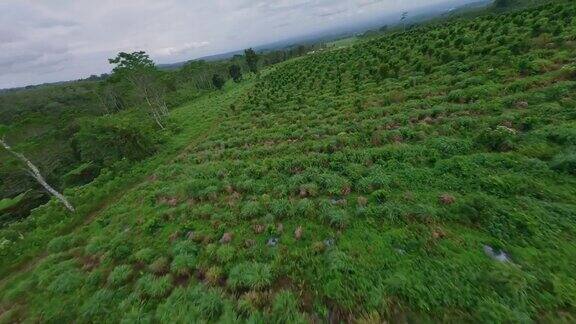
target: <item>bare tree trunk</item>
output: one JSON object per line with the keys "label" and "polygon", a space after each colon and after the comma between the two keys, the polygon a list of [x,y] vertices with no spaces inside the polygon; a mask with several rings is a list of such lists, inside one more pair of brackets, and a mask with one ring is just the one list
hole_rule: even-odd
{"label": "bare tree trunk", "polygon": [[36,181],[41,185],[51,194],[64,204],[69,211],[74,212],[75,210],[74,208],[66,198],[66,197],[57,191],[47,183],[37,167],[29,160],[23,155],[12,150],[12,148],[2,139],[0,139],[0,144],[9,152],[26,164],[29,169],[29,172]]}

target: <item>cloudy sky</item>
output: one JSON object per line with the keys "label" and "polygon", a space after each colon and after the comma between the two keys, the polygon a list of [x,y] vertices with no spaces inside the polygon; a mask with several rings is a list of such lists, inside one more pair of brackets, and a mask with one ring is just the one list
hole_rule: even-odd
{"label": "cloudy sky", "polygon": [[168,63],[260,45],[293,37],[312,33],[349,23],[356,22],[442,2],[447,0],[109,0],[0,0],[0,88],[6,88],[48,82],[76,79],[110,71],[107,59],[120,51],[146,50],[156,62]]}

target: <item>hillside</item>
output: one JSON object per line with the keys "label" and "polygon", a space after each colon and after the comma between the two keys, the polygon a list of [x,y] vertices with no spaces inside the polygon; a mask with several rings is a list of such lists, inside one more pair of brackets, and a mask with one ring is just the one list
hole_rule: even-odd
{"label": "hillside", "polygon": [[0,322],[159,322],[163,323],[214,322],[288,323],[297,322],[489,322],[576,322],[576,132],[576,3],[564,1],[522,11],[429,25],[403,32],[394,32],[347,48],[308,55],[271,66],[256,76],[192,100],[171,111],[174,128],[155,154],[125,168],[107,170],[92,183],[65,191],[79,209],[72,215],[54,200],[34,210],[29,217],[0,231]]}

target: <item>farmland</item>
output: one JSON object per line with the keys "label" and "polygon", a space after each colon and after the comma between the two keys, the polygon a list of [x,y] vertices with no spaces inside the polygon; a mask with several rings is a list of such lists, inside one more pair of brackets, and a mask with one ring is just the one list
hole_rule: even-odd
{"label": "farmland", "polygon": [[394,32],[338,50],[326,51],[272,65],[254,76],[192,100],[171,110],[172,132],[155,154],[140,161],[99,175],[92,183],[66,191],[79,210],[71,215],[55,200],[32,211],[29,217],[0,230],[1,316],[2,321],[63,322],[320,322],[576,322],[576,244],[576,3],[558,2],[531,9],[427,25],[404,32]]}

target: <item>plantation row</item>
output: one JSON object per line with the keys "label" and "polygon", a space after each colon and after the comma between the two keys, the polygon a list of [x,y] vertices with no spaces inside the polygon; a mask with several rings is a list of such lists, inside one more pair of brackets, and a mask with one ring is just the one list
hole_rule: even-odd
{"label": "plantation row", "polygon": [[397,33],[344,49],[317,54],[280,64],[226,108],[218,127],[206,138],[173,161],[154,170],[147,181],[127,193],[90,224],[69,235],[55,238],[48,245],[46,259],[28,273],[11,281],[2,294],[2,309],[15,319],[94,322],[294,322],[385,321],[516,322],[576,320],[575,239],[576,224],[576,4],[564,2],[501,16],[486,16]]}

